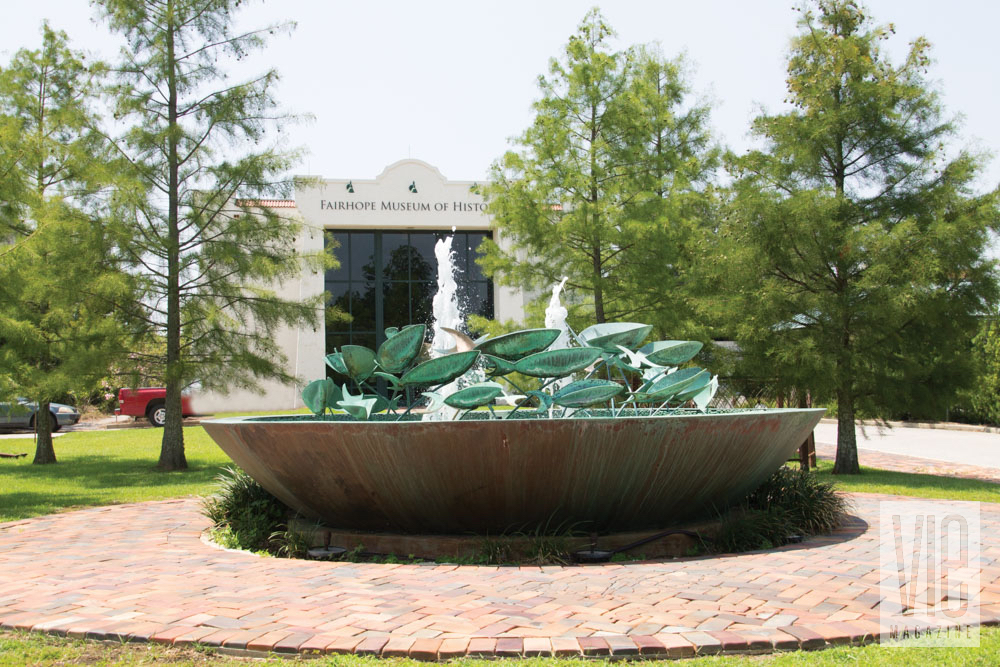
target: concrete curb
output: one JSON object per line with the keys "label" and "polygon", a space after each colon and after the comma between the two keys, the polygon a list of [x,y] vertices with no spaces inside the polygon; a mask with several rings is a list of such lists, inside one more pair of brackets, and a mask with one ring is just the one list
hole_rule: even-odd
{"label": "concrete curb", "polygon": [[[1000,427],[957,423],[953,422],[900,421],[893,421],[881,422],[873,420],[858,420],[855,424],[870,427],[909,428],[931,429],[1000,434]],[[837,418],[822,418],[820,424],[838,424]]]}

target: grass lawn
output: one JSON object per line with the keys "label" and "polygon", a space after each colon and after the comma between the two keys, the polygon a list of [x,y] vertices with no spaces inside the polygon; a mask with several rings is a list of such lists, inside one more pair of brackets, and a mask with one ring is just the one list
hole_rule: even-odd
{"label": "grass lawn", "polygon": [[1000,503],[1000,484],[977,480],[921,474],[913,474],[862,467],[862,474],[857,476],[845,475],[832,476],[833,461],[820,461],[817,470],[817,474],[836,483],[839,489],[850,492],[878,493],[930,498]]}
{"label": "grass lawn", "polygon": [[[89,642],[27,633],[0,633],[0,666],[67,664],[132,665],[140,664],[201,665],[235,666],[240,665],[286,665],[291,661],[312,665],[342,665],[350,667],[420,667],[428,664],[405,659],[383,659],[338,655],[306,660],[293,657],[259,660],[220,655],[208,649],[167,647],[153,644],[126,644]],[[861,647],[839,647],[821,651],[799,652],[760,656],[713,656],[690,659],[678,664],[712,667],[746,666],[784,667],[797,665],[824,666],[858,665],[910,667],[915,664],[948,666],[995,665],[1000,657],[1000,628],[983,628],[980,648],[882,648],[876,645]],[[600,664],[660,666],[674,664],[666,661],[620,662],[543,658],[494,660],[463,659],[449,663],[466,667],[494,667],[499,664],[509,667],[583,667]]]}
{"label": "grass lawn", "polygon": [[58,463],[49,465],[32,465],[33,439],[0,439],[0,450],[7,452],[27,452],[29,456],[19,459],[0,459],[0,522],[56,512],[75,507],[134,502],[208,493],[215,486],[214,478],[231,460],[215,444],[200,425],[184,428],[186,452],[189,467],[188,471],[165,473],[152,470],[158,461],[162,430],[149,428],[67,433],[53,440]]}

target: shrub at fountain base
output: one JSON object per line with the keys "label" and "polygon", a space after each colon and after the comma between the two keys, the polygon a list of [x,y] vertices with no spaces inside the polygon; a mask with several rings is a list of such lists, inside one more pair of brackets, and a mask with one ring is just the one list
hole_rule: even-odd
{"label": "shrub at fountain base", "polygon": [[228,467],[217,478],[219,490],[216,495],[205,498],[202,504],[205,515],[212,521],[214,540],[224,547],[252,551],[277,551],[272,539],[286,527],[289,511],[287,506],[268,492],[254,479],[238,468]]}
{"label": "shrub at fountain base", "polygon": [[[460,536],[367,534],[328,527],[294,516],[293,512],[240,469],[229,468],[219,478],[219,493],[203,501],[205,514],[213,522],[212,537],[220,546],[287,557],[303,557],[309,548],[329,544],[331,537],[349,539],[350,543],[338,544],[349,550],[343,559],[376,562],[402,562],[432,560],[470,564],[569,564],[573,551],[589,548],[591,537],[585,526],[547,523],[515,529],[501,535]],[[808,472],[782,467],[738,504],[719,514],[715,520],[685,525],[689,535],[671,535],[655,543],[617,554],[614,561],[669,556],[690,556],[702,553],[729,553],[774,548],[805,537],[833,532],[842,524],[850,504],[831,484]],[[631,533],[597,537],[600,546],[613,551],[646,535]]]}

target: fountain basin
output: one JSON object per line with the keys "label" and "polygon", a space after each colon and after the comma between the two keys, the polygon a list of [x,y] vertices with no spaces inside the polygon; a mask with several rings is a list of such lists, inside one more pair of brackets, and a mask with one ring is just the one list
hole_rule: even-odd
{"label": "fountain basin", "polygon": [[659,528],[708,514],[744,497],[793,455],[824,414],[823,409],[777,409],[608,418],[560,419],[539,418],[425,422],[379,420],[363,422],[294,416],[228,418],[202,422],[207,432],[232,459],[266,489],[302,515],[339,528],[410,533],[481,534],[562,526],[603,532]]}

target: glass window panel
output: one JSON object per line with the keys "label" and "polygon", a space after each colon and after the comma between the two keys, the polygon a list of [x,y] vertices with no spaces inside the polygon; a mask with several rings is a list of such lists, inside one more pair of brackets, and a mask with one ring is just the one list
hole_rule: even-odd
{"label": "glass window panel", "polygon": [[351,300],[351,312],[353,319],[351,326],[353,332],[375,330],[376,298],[374,283],[352,283]]}
{"label": "glass window panel", "polygon": [[460,301],[465,315],[474,314],[488,317],[492,317],[492,301],[490,291],[486,282],[464,282],[460,287]]}
{"label": "glass window panel", "polygon": [[364,346],[370,348],[368,349],[376,350],[376,334],[373,332],[355,332],[357,331],[351,333],[351,344]]}
{"label": "glass window panel", "polygon": [[411,257],[411,280],[435,280],[437,266],[434,251],[434,247],[436,240],[436,235],[432,233],[410,233],[410,244],[414,251]]}
{"label": "glass window panel", "polygon": [[[339,302],[349,291],[350,282],[342,281],[327,281],[325,285],[325,289],[329,294],[330,301]],[[343,305],[346,309],[348,305],[345,299]]]}
{"label": "glass window panel", "polygon": [[428,333],[430,333],[431,325],[433,318],[432,302],[433,296],[436,290],[436,283],[424,282],[411,283],[411,323],[422,323],[428,325]]}
{"label": "glass window panel", "polygon": [[452,246],[454,260],[457,271],[457,280],[459,281],[467,279],[467,260],[468,256],[467,247],[467,233],[461,232],[456,232],[453,239]]}
{"label": "glass window panel", "polygon": [[382,233],[382,274],[384,280],[404,280],[408,279],[410,248],[408,244],[408,233]]}
{"label": "glass window panel", "polygon": [[350,275],[352,281],[375,281],[374,233],[362,232],[352,232],[351,237],[350,260],[351,258]]}
{"label": "glass window panel", "polygon": [[472,280],[482,280],[487,279],[481,268],[475,261],[480,255],[477,250],[483,239],[489,237],[488,233],[468,233],[468,257],[469,255],[467,279]]}
{"label": "glass window panel", "polygon": [[412,322],[410,318],[410,307],[409,284],[405,282],[384,282],[383,287],[383,306],[384,322],[386,327],[401,327]]}
{"label": "glass window panel", "polygon": [[349,257],[348,232],[327,232],[325,239],[327,246],[331,245],[330,241],[333,240],[335,246],[333,250],[334,255],[340,263],[340,267],[336,269],[331,269],[326,272],[326,280],[346,280],[349,275]]}
{"label": "glass window panel", "polygon": [[336,282],[326,284],[326,291],[331,292],[331,297],[327,302],[327,308],[325,314],[325,327],[327,332],[348,331],[350,327],[350,302],[349,283],[343,282]]}

